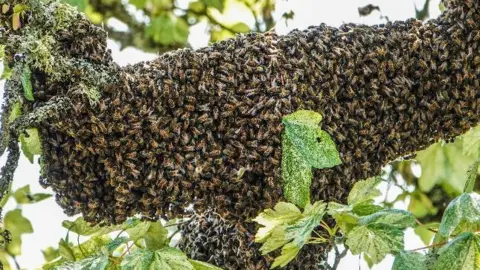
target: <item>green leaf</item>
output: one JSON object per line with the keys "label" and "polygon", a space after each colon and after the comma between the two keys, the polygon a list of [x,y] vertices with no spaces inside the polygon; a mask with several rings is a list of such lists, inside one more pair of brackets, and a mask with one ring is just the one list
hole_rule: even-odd
{"label": "green leaf", "polygon": [[479,125],[466,132],[463,136],[462,134],[463,142],[463,154],[469,156],[475,157],[479,157],[480,155],[480,125]]}
{"label": "green leaf", "polygon": [[373,204],[373,201],[366,201],[361,203],[355,204],[353,205],[352,212],[353,213],[359,216],[365,216],[373,214],[385,209],[384,207],[377,205]]}
{"label": "green leaf", "polygon": [[246,33],[251,31],[250,27],[246,24],[242,22],[239,22],[235,24],[230,28],[235,32],[238,33]]}
{"label": "green leaf", "polygon": [[404,249],[403,236],[402,230],[385,224],[370,224],[353,228],[346,236],[346,244],[350,249],[354,256],[363,252],[367,254],[371,258],[374,265],[384,259],[387,254],[393,254],[403,250]]}
{"label": "green leaf", "polygon": [[77,246],[73,246],[72,249],[74,253],[74,255],[77,260],[85,258],[91,256],[96,255],[100,255],[105,247],[106,246],[112,242],[111,236],[107,235],[100,235],[98,236],[94,236]]}
{"label": "green leaf", "polygon": [[437,260],[434,265],[433,269],[463,270],[479,269],[480,265],[480,240],[478,236],[471,233],[466,232],[461,234],[438,251],[439,256]]}
{"label": "green leaf", "polygon": [[408,209],[415,217],[420,218],[424,217],[428,215],[435,215],[439,211],[438,210],[433,204],[429,197],[424,193],[417,189],[413,191],[410,195],[410,202],[408,208]]}
{"label": "green leaf", "polygon": [[465,193],[471,192],[474,190],[476,179],[478,175],[478,171],[480,163],[480,159],[478,159],[471,165],[467,172],[467,181],[465,185],[464,192]]}
{"label": "green leaf", "polygon": [[291,140],[296,150],[300,152],[300,155],[311,167],[320,169],[325,168],[329,168],[341,164],[341,161],[335,144],[328,133],[320,129],[318,125],[322,118],[320,114],[310,111],[301,110],[282,118],[282,122],[285,126],[285,132],[287,139]]}
{"label": "green leaf", "polygon": [[284,202],[280,202],[275,205],[274,209],[266,209],[261,213],[253,220],[264,227],[259,228],[255,236],[255,242],[265,242],[266,238],[270,236],[273,229],[279,225],[290,224],[296,221],[302,217],[300,210],[293,204]]}
{"label": "green leaf", "polygon": [[470,166],[478,157],[466,155],[464,154],[463,147],[464,137],[457,137],[454,143],[446,143],[440,142],[435,144],[424,150],[417,153],[416,160],[421,164],[422,172],[421,176],[418,182],[419,187],[422,192],[428,192],[436,185],[442,185],[445,190],[451,194],[458,195],[462,193],[467,179],[467,172]]}
{"label": "green leaf", "polygon": [[143,9],[145,6],[147,2],[147,0],[129,0],[130,4],[131,4],[137,8],[138,9]]}
{"label": "green leaf", "polygon": [[32,101],[34,100],[33,94],[33,90],[31,80],[31,71],[29,67],[27,66],[25,66],[21,75],[21,83],[23,87],[24,92],[24,96],[27,100]]}
{"label": "green leaf", "polygon": [[392,270],[427,270],[425,259],[425,255],[421,254],[417,252],[405,251],[406,252],[401,252],[396,256],[394,261],[393,264]]}
{"label": "green leaf", "polygon": [[256,242],[264,242],[260,249],[263,255],[271,252],[283,246],[281,255],[275,261],[272,267],[281,265],[285,265],[294,258],[298,252],[308,241],[314,228],[320,225],[320,223],[326,210],[326,204],[320,201],[310,205],[306,205],[304,212],[300,215],[299,211],[294,205],[286,203],[280,203],[276,205],[275,211],[268,209],[253,220],[266,227],[260,229],[263,231],[257,233],[256,238]]}
{"label": "green leaf", "polygon": [[194,1],[189,3],[189,10],[190,10],[197,13],[202,13],[205,8],[205,4],[201,1]]}
{"label": "green leaf", "polygon": [[382,194],[377,187],[381,180],[379,177],[373,177],[365,180],[359,181],[354,185],[349,194],[347,201],[349,205],[358,204],[368,201],[377,197]]}
{"label": "green leaf", "polygon": [[285,266],[297,256],[301,248],[296,245],[292,242],[287,244],[282,248],[282,250],[281,255],[275,258],[275,259],[272,265],[271,264],[271,269],[275,268],[278,266],[283,267]]}
{"label": "green leaf", "polygon": [[66,220],[62,222],[62,226],[67,229],[68,229],[73,232],[83,236],[90,236],[106,234],[115,231],[122,229],[122,225],[120,225],[106,226],[102,227],[98,225],[92,226],[81,217],[78,217],[74,222]]}
{"label": "green leaf", "polygon": [[140,249],[124,258],[121,264],[121,270],[133,270],[156,269],[186,270],[194,270],[194,268],[186,256],[180,250],[173,248],[169,247],[165,247],[155,251],[150,250]]}
{"label": "green leaf", "polygon": [[360,217],[360,224],[362,225],[379,224],[383,224],[388,225],[394,228],[403,229],[415,226],[416,220],[414,216],[410,212],[402,210],[396,209],[385,209],[370,215]]}
{"label": "green leaf", "polygon": [[374,262],[372,260],[367,254],[363,254],[363,256],[362,256],[364,260],[367,264],[370,269],[374,266]]}
{"label": "green leaf", "polygon": [[147,222],[151,224],[150,225],[149,228],[144,236],[146,248],[148,249],[155,250],[159,249],[169,244],[168,237],[168,230],[162,226],[163,225],[159,222]]}
{"label": "green leaf", "polygon": [[22,209],[16,209],[11,211],[7,212],[3,220],[5,229],[10,231],[12,239],[12,241],[7,244],[7,249],[10,254],[16,256],[21,255],[21,247],[22,243],[21,236],[23,234],[33,233],[33,228],[30,221],[22,215]]}
{"label": "green leaf", "polygon": [[415,227],[414,230],[415,234],[420,237],[420,238],[425,245],[426,246],[430,245],[433,238],[435,234],[432,230],[437,230],[440,224],[441,223],[428,223],[430,224],[426,224],[419,226]]}
{"label": "green leaf", "polygon": [[30,204],[34,203],[39,202],[48,198],[52,197],[52,195],[50,194],[41,193],[35,194],[31,194],[29,185],[27,185],[23,187],[16,190],[13,194],[13,196],[18,204]]}
{"label": "green leaf", "polygon": [[352,230],[359,222],[360,217],[352,212],[352,206],[349,206],[333,202],[329,202],[328,207],[328,211],[327,209],[328,214],[334,218],[337,224],[341,229],[344,234],[346,234]]}
{"label": "green leaf", "polygon": [[70,4],[72,6],[77,7],[80,12],[84,12],[86,7],[88,4],[88,0],[62,0],[66,3]]}
{"label": "green leaf", "polygon": [[12,71],[9,66],[6,62],[3,62],[3,70],[1,74],[0,75],[0,80],[7,80],[11,78],[12,72]]}
{"label": "green leaf", "polygon": [[211,7],[216,9],[220,11],[221,12],[223,12],[224,8],[223,1],[221,0],[202,0],[207,7]]}
{"label": "green leaf", "polygon": [[204,262],[191,259],[188,259],[188,260],[191,264],[195,270],[222,270],[222,269],[211,264]]}
{"label": "green leaf", "polygon": [[70,247],[69,243],[62,238],[59,243],[59,253],[62,257],[68,261],[74,261],[76,260],[73,249]]}
{"label": "green leaf", "polygon": [[8,123],[12,123],[15,120],[20,116],[21,116],[21,106],[19,102],[17,102],[13,104],[11,110],[8,120]]}
{"label": "green leaf", "polygon": [[120,246],[123,244],[127,243],[130,241],[129,238],[125,237],[117,237],[117,238],[113,240],[105,246],[110,253],[114,251]]}
{"label": "green leaf", "polygon": [[108,256],[102,255],[97,255],[99,256],[88,257],[73,263],[67,263],[57,268],[59,270],[83,269],[94,270],[102,270],[107,269],[108,263],[109,265],[109,260]]}
{"label": "green leaf", "polygon": [[30,128],[25,131],[28,135],[28,137],[23,134],[23,133],[19,136],[19,140],[21,144],[21,149],[24,154],[33,165],[33,157],[36,155],[40,155],[42,154],[40,138],[38,132],[39,131],[35,128]]}
{"label": "green leaf", "polygon": [[42,251],[44,258],[46,262],[49,262],[54,260],[60,256],[59,250],[55,248],[50,246],[43,250]]}
{"label": "green leaf", "polygon": [[165,13],[159,16],[151,18],[151,23],[146,29],[146,35],[151,38],[156,42],[163,45],[168,45],[177,43],[180,44],[185,44],[188,39],[189,29],[188,25],[184,19]]}
{"label": "green leaf", "polygon": [[480,223],[480,195],[473,193],[464,193],[450,202],[444,212],[439,229],[435,239],[435,243],[442,242],[450,237],[452,233],[467,232],[474,232],[478,230]]}
{"label": "green leaf", "polygon": [[318,125],[322,118],[320,114],[310,111],[300,110],[292,114],[283,117],[282,122],[285,127],[285,131],[282,135],[282,175],[284,195],[287,200],[301,207],[303,207],[310,202],[310,188],[312,175],[311,168],[329,168],[341,163],[339,155],[335,144],[328,134],[320,129]]}
{"label": "green leaf", "polygon": [[283,190],[284,196],[288,201],[293,203],[298,206],[303,207],[310,202],[310,188],[312,176],[311,168],[310,166],[296,149],[292,142],[291,142],[284,133],[282,136],[282,168]]}

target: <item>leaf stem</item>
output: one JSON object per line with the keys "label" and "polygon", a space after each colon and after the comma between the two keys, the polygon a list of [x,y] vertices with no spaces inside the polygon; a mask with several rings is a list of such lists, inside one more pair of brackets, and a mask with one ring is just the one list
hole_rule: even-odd
{"label": "leaf stem", "polygon": [[427,249],[434,247],[442,246],[448,243],[448,241],[444,241],[444,242],[437,243],[423,247],[410,250],[411,251],[417,251]]}

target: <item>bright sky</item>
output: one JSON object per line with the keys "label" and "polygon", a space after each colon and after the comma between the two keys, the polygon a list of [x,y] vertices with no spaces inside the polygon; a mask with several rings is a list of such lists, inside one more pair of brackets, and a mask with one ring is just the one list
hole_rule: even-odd
{"label": "bright sky", "polygon": [[[382,13],[392,20],[402,20],[415,15],[414,2],[419,7],[423,6],[424,0],[405,0],[401,1],[379,0],[277,0],[276,18],[280,18],[283,13],[293,9],[295,13],[294,21],[290,21],[287,27],[282,21],[276,26],[277,33],[284,34],[296,28],[303,29],[311,25],[317,25],[323,22],[337,27],[344,22],[350,22],[371,24],[382,23],[379,12],[367,17],[359,17],[357,7],[371,3],[380,6]],[[57,246],[59,239],[65,236],[67,230],[61,227],[61,222],[66,219],[73,219],[66,216],[54,200],[50,199],[36,204],[23,206],[23,214],[32,221],[35,233],[22,236],[23,244],[22,255],[17,258],[23,269],[35,269],[42,265],[44,261],[41,250],[49,246]],[[38,183],[39,171],[38,164],[30,164],[26,158],[22,157],[16,172],[13,186],[14,190],[25,185],[30,184],[32,192],[52,192],[44,190]],[[146,60],[154,59],[156,55],[144,53],[134,48],[128,48],[119,52],[119,45],[112,41],[107,44],[112,50],[114,60],[121,65],[131,64]],[[207,47],[209,38],[206,34],[206,25],[201,23],[192,27],[189,41],[194,48]],[[361,269],[369,269],[360,257],[349,254],[341,263],[339,269],[358,269],[359,261]],[[226,17],[233,21],[243,21],[250,25],[254,22],[248,13],[240,12],[232,7]],[[407,249],[422,247],[422,242],[411,231],[407,231],[406,241],[405,245]],[[372,269],[390,269],[393,259],[390,255],[381,263]],[[431,16],[435,17],[439,14],[438,5],[440,0],[433,0],[430,7]],[[3,212],[16,208],[16,204],[10,201]],[[5,164],[5,156],[0,159],[0,164]],[[0,95],[3,96],[3,85],[0,85]],[[391,192],[389,196],[396,197],[395,192]],[[396,207],[404,207],[403,204]]]}

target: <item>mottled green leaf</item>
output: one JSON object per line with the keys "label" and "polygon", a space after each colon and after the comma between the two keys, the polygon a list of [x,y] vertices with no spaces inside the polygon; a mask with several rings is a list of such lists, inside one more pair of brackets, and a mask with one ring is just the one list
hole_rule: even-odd
{"label": "mottled green leaf", "polygon": [[84,12],[88,4],[88,0],[62,0],[66,3],[70,4],[72,6],[77,7],[80,12]]}
{"label": "mottled green leaf", "polygon": [[394,228],[403,229],[415,226],[416,222],[415,218],[410,212],[402,210],[396,209],[385,209],[372,214],[367,216],[363,216],[359,218],[359,223],[363,225],[376,224],[383,224],[388,225]]}
{"label": "mottled green leaf", "polygon": [[393,264],[392,270],[427,270],[425,259],[425,255],[421,254],[417,252],[405,251],[406,252],[401,252],[396,256],[394,261]]}
{"label": "mottled green leaf", "polygon": [[124,258],[121,264],[121,269],[124,270],[165,269],[176,270],[194,270],[194,268],[186,256],[180,250],[173,248],[167,247],[154,251],[150,250],[140,249]]}
{"label": "mottled green leaf", "polygon": [[335,144],[328,133],[320,129],[318,125],[322,118],[320,114],[310,111],[301,110],[282,118],[282,123],[284,124],[286,137],[292,142],[295,147],[294,149],[301,153],[300,155],[311,167],[320,169],[323,168],[329,168],[341,164],[341,161]]}
{"label": "mottled green leaf", "polygon": [[358,204],[373,199],[381,194],[380,190],[377,187],[380,182],[381,181],[379,177],[373,177],[365,180],[359,181],[355,184],[349,193],[347,201],[349,205]]}
{"label": "mottled green leaf", "polygon": [[471,165],[467,172],[467,180],[465,185],[464,192],[466,193],[474,191],[475,184],[478,173],[478,171],[480,163],[480,159],[478,159]]}
{"label": "mottled green leaf", "polygon": [[12,241],[6,245],[9,253],[15,256],[21,255],[21,250],[22,242],[21,238],[22,234],[33,233],[33,228],[30,221],[22,215],[22,209],[16,209],[6,213],[3,221],[4,223],[4,228],[11,232]]}
{"label": "mottled green leaf", "polygon": [[450,237],[452,233],[467,232],[474,232],[478,230],[480,223],[480,195],[473,193],[465,193],[451,201],[444,212],[438,232],[435,241],[436,243],[441,242]]}
{"label": "mottled green leaf", "polygon": [[27,66],[25,66],[21,75],[21,83],[23,87],[24,92],[24,96],[27,100],[32,101],[34,100],[33,91],[31,80],[31,71],[29,67]]}
{"label": "mottled green leaf", "polygon": [[222,270],[222,269],[218,267],[208,263],[191,259],[188,259],[188,260],[191,264],[195,270]]}
{"label": "mottled green leaf", "polygon": [[118,237],[116,238],[106,245],[107,250],[111,253],[112,252],[116,250],[117,248],[123,244],[127,243],[130,241],[129,238],[125,237]]}
{"label": "mottled green leaf", "polygon": [[438,252],[439,256],[433,268],[433,269],[464,270],[479,269],[480,255],[480,240],[478,236],[471,233],[466,232],[461,234],[451,241],[446,245],[440,248]]}
{"label": "mottled green leaf", "polygon": [[21,149],[24,154],[33,165],[33,157],[36,155],[40,155],[42,154],[41,143],[38,131],[36,128],[30,128],[25,131],[29,135],[27,136],[22,133],[19,137],[19,141],[21,144]]}
{"label": "mottled green leaf", "polygon": [[310,202],[310,188],[312,176],[311,167],[296,149],[292,142],[291,142],[284,133],[282,136],[282,168],[283,190],[284,196],[288,201],[293,203],[298,206],[303,207]]}
{"label": "mottled green leaf", "polygon": [[374,264],[379,262],[384,259],[387,254],[394,254],[404,249],[403,236],[402,230],[385,224],[370,224],[353,228],[346,236],[346,244],[354,255],[359,254],[363,252],[369,256]]}
{"label": "mottled green leaf", "polygon": [[75,270],[79,269],[98,270],[102,270],[107,269],[108,263],[109,265],[109,260],[108,256],[102,255],[97,255],[99,256],[94,256],[85,258],[76,262],[66,263],[56,268],[56,269],[61,270]]}
{"label": "mottled green leaf", "polygon": [[302,217],[300,210],[293,204],[284,202],[280,202],[275,205],[274,209],[266,209],[261,213],[253,220],[263,227],[259,228],[255,236],[255,242],[264,242],[270,235],[272,231],[275,227],[279,225],[290,224],[296,221]]}

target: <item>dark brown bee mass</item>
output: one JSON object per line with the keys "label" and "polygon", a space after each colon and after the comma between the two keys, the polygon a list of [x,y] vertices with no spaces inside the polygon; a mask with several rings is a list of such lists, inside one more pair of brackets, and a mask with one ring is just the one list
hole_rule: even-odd
{"label": "dark brown bee mass", "polygon": [[410,155],[440,139],[451,139],[478,123],[480,112],[480,5],[477,1],[451,0],[446,3],[448,10],[438,18],[424,24],[413,19],[374,26],[346,24],[338,28],[322,25],[280,36],[271,33],[243,35],[196,51],[182,50],[164,54],[154,61],[121,68],[115,66],[106,47],[105,33],[83,20],[76,21],[67,31],[59,31],[56,40],[61,44],[63,55],[88,61],[96,67],[107,67],[118,73],[116,81],[103,87],[100,100],[95,104],[74,87],[85,74],[74,70],[71,77],[62,79],[61,83],[51,81],[39,71],[33,71],[36,108],[55,98],[66,97],[72,104],[56,118],[38,125],[42,136],[44,173],[40,183],[54,189],[58,203],[71,215],[81,213],[90,222],[121,223],[128,216],[139,213],[151,218],[180,216],[188,204],[192,203],[199,214],[212,205],[228,220],[246,221],[282,199],[281,176],[281,118],[299,109],[315,110],[323,115],[322,128],[330,133],[337,144],[343,164],[329,170],[315,170],[312,188],[312,200],[344,201],[352,185],[357,181],[378,174],[382,165],[397,158]]}
{"label": "dark brown bee mass", "polygon": [[[98,104],[90,106],[86,96],[67,92],[73,103],[70,110],[62,115],[58,121],[42,124],[40,128],[43,138],[45,173],[42,183],[56,190],[58,202],[69,214],[82,213],[91,222],[117,223],[138,212],[150,217],[175,216],[182,213],[185,206],[192,202],[200,213],[208,206],[214,205],[220,213],[242,220],[253,217],[261,210],[283,199],[280,174],[282,117],[299,109],[319,111],[324,117],[322,126],[336,141],[344,165],[327,170],[316,170],[312,188],[312,199],[344,201],[353,182],[379,173],[382,165],[396,158],[411,154],[441,138],[449,139],[468,130],[479,118],[480,33],[478,4],[458,4],[438,18],[423,24],[415,19],[370,27],[345,23],[339,29],[322,25],[279,37],[274,34],[246,34],[197,51],[183,50],[164,54],[156,60],[122,68],[117,83],[105,86]],[[104,54],[104,47],[83,46],[93,60],[98,53]],[[46,99],[59,94],[59,86],[46,89]],[[72,34],[61,42],[71,44],[76,34]]]}

